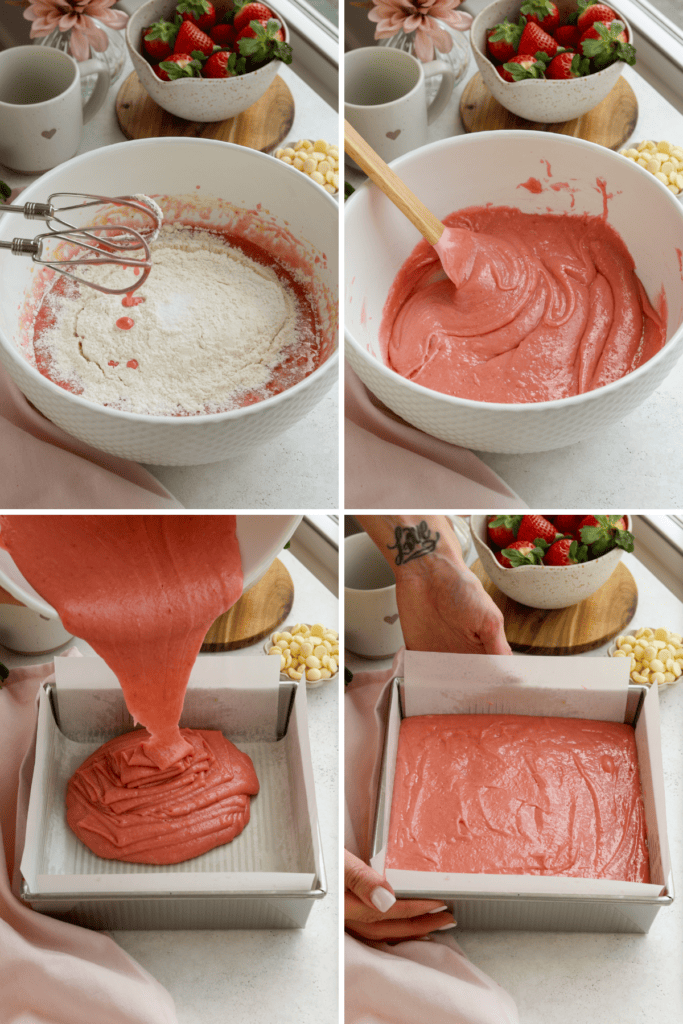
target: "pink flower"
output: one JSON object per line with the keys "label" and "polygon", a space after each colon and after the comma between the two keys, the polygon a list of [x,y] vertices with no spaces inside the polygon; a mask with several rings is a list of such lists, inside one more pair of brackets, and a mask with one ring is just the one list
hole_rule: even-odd
{"label": "pink flower", "polygon": [[374,38],[378,39],[391,38],[401,29],[406,34],[414,33],[414,54],[422,61],[433,60],[435,48],[444,53],[450,52],[453,44],[452,38],[434,19],[438,19],[457,30],[464,30],[470,27],[472,20],[471,15],[455,11],[461,0],[372,0],[373,6],[368,15],[369,20],[377,23]]}
{"label": "pink flower", "polygon": [[94,18],[114,29],[122,29],[126,24],[129,16],[122,12],[110,10],[115,0],[32,0],[22,16],[33,23],[30,32],[30,38],[43,37],[57,29],[63,32],[70,32],[69,51],[76,60],[83,61],[89,58],[91,47],[99,53],[107,49],[109,41],[104,31],[95,24]]}

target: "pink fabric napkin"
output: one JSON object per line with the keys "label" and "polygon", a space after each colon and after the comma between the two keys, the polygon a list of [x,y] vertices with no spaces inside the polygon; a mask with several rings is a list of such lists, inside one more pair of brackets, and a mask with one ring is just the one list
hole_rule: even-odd
{"label": "pink fabric napkin", "polygon": [[346,414],[345,429],[345,504],[347,508],[460,508],[493,510],[526,508],[526,503],[471,451],[433,437],[411,426],[393,413],[368,391],[348,363],[345,369]]}
{"label": "pink fabric napkin", "polygon": [[28,402],[4,368],[0,364],[0,506],[6,509],[33,508],[63,509],[92,508],[128,508],[177,509],[183,507],[150,473],[136,463],[101,452],[67,433],[46,418]]}
{"label": "pink fabric napkin", "polygon": [[[345,938],[345,1024],[518,1024],[519,1019],[514,1000],[499,985],[468,960],[450,933],[440,933],[428,941],[406,941],[394,945],[362,942],[347,934]],[[345,705],[345,785],[347,824],[346,847],[368,863],[376,792],[379,773],[389,681],[403,672],[403,652],[396,654],[391,670],[356,673],[347,690]]]}
{"label": "pink fabric napkin", "polygon": [[0,857],[0,1024],[178,1024],[173,1001],[164,988],[104,934],[55,920],[32,910],[19,901],[19,865],[24,839],[25,819],[33,767],[36,714],[36,697],[40,687],[53,672],[52,663],[13,670],[0,691],[0,849],[5,855]]}

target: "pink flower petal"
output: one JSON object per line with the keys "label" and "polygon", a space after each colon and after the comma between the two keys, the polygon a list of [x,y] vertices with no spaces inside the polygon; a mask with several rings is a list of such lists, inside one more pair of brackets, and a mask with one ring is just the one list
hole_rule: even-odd
{"label": "pink flower petal", "polygon": [[69,51],[78,62],[87,60],[90,56],[90,43],[85,33],[78,28],[74,28],[71,33]]}

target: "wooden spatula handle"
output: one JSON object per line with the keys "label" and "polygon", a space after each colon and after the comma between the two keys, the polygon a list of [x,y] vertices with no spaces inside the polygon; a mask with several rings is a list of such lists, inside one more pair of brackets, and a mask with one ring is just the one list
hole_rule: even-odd
{"label": "wooden spatula handle", "polygon": [[444,232],[444,225],[414,194],[359,134],[349,122],[345,120],[345,151],[380,189],[413,224],[427,241],[434,246]]}

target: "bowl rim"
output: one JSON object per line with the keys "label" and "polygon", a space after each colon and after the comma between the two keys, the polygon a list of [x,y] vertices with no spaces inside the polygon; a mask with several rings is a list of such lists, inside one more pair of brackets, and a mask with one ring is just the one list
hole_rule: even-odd
{"label": "bowl rim", "polygon": [[[477,14],[473,20],[470,30],[470,43],[475,56],[485,60],[504,86],[532,86],[536,87],[538,83],[542,82],[555,88],[565,86],[567,81],[548,79],[525,79],[513,82],[508,82],[497,73],[496,67],[487,55],[476,43],[477,29],[486,20],[484,16],[496,5],[509,2],[509,0],[494,0]],[[614,75],[614,68],[623,62],[616,61],[601,70],[585,77],[595,80],[601,80],[608,76],[609,71]],[[619,15],[619,20],[623,22],[629,33],[629,39],[632,40],[634,35],[632,27],[624,16],[610,2],[609,6]],[[620,68],[618,78],[624,68]],[[486,29],[494,26],[487,24]]]}
{"label": "bowl rim", "polygon": [[[245,418],[256,415],[265,408],[271,409],[294,395],[306,390],[324,374],[332,371],[339,361],[339,344],[325,361],[302,380],[281,392],[248,406],[216,413],[201,413],[188,416],[181,416],[135,413],[102,405],[67,391],[39,372],[0,331],[0,347],[10,360],[30,375],[39,386],[47,387],[48,391],[60,399],[75,403],[85,409],[117,418],[128,424],[168,425],[189,424],[217,424]],[[179,137],[163,137],[158,139],[129,140],[109,146],[104,150],[92,150],[74,157],[31,182],[26,188],[26,192],[38,185],[39,189],[43,187],[42,183],[47,176],[70,167],[103,152],[124,151],[130,154],[130,147],[155,146],[160,142],[173,146],[178,146],[187,144],[217,147],[227,147],[272,161],[286,172],[294,175],[305,187],[314,189],[316,197],[322,197],[337,213],[338,205],[334,198],[306,176],[269,154],[232,143],[211,139]]]}
{"label": "bowl rim", "polygon": [[[538,570],[543,569],[547,574],[547,570],[559,572],[567,568],[578,569],[583,566],[594,565],[615,552],[619,552],[619,558],[627,552],[619,548],[613,548],[598,557],[585,562],[570,566],[523,565],[511,568],[502,565],[495,557],[495,553],[481,537],[475,531],[473,522],[475,518],[484,520],[483,526],[486,526],[486,517],[492,513],[483,513],[470,516],[470,530],[474,545],[481,559],[481,554],[477,545],[481,545],[490,555],[497,569],[505,573],[513,571],[519,574],[519,570]],[[630,513],[622,513],[627,522],[627,527],[632,526]],[[593,513],[585,513],[588,515]]]}
{"label": "bowl rim", "polygon": [[[167,82],[155,75],[152,66],[141,51],[138,44],[133,41],[132,34],[133,26],[137,35],[140,29],[140,23],[146,20],[140,16],[145,10],[153,4],[161,3],[161,0],[146,0],[129,18],[125,28],[125,39],[132,56],[133,52],[145,64],[151,74],[154,81],[165,87],[173,87],[184,84],[182,79]],[[233,79],[198,78],[193,80],[210,83],[212,88],[225,88],[225,83]],[[289,42],[289,30],[285,20],[272,4],[267,4],[280,21],[285,34],[285,42]],[[273,61],[269,62],[243,75],[233,77],[247,79],[264,71]],[[173,9],[172,5],[175,0],[162,0],[169,8],[169,14]]]}
{"label": "bowl rim", "polygon": [[[390,384],[399,381],[399,387],[406,387],[416,395],[432,401],[443,401],[452,406],[478,412],[487,411],[505,412],[512,416],[529,415],[531,411],[553,411],[598,401],[603,394],[609,394],[620,389],[625,381],[632,382],[643,376],[669,354],[674,346],[679,347],[683,344],[683,322],[657,353],[639,367],[615,381],[582,394],[542,402],[520,403],[485,402],[449,395],[436,391],[403,377],[365,349],[350,331],[346,318],[344,324],[345,341],[357,352],[363,362],[377,369]],[[400,175],[401,165],[418,156],[429,164],[429,156],[439,150],[457,146],[477,145],[481,133],[472,133],[464,135],[455,135],[430,143],[393,160],[389,166]],[[606,153],[608,160],[625,161],[624,156],[596,143],[571,136],[552,135],[553,143]],[[352,213],[364,195],[373,190],[381,192],[369,178],[345,201],[345,233]],[[496,139],[511,138],[548,141],[548,133],[520,129],[503,129],[495,132]],[[627,161],[639,172],[651,180],[672,205],[678,219],[682,218],[681,203],[665,186],[645,170],[632,161]],[[351,269],[349,262],[345,261],[345,271]]]}

